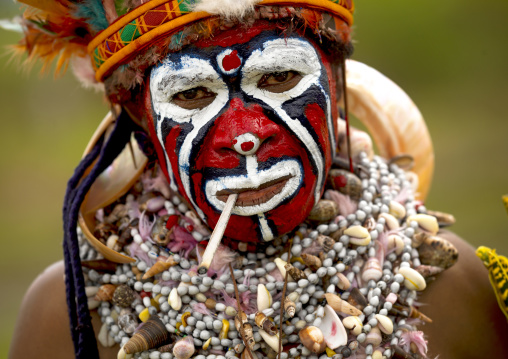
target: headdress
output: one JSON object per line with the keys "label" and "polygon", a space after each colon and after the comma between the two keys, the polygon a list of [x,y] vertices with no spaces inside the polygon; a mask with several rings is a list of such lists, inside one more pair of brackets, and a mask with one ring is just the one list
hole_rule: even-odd
{"label": "headdress", "polygon": [[105,83],[109,94],[128,91],[142,83],[145,70],[159,61],[169,52],[176,51],[189,44],[198,40],[211,37],[219,32],[235,26],[247,25],[258,19],[295,24],[295,19],[300,30],[311,31],[322,40],[350,44],[350,27],[353,22],[354,5],[352,0],[186,0],[18,0],[29,5],[22,20],[25,36],[18,46],[18,50],[28,52],[30,59],[41,58],[46,67],[57,58],[56,72],[65,71],[70,61],[76,74],[86,85]]}

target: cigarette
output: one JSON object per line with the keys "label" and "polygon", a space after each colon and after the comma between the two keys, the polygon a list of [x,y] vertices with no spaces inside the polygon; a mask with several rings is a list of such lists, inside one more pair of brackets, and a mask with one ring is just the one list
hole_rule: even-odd
{"label": "cigarette", "polygon": [[231,213],[238,197],[238,193],[234,193],[229,195],[223,210],[217,223],[212,233],[208,244],[203,255],[202,261],[199,266],[198,273],[202,275],[206,274],[210,266],[213,259],[215,253],[220,243],[231,215]]}

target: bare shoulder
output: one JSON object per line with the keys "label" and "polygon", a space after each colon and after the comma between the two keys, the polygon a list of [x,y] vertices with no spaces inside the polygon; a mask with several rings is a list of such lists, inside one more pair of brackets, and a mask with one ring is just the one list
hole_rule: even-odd
{"label": "bare shoulder", "polygon": [[492,288],[489,281],[488,273],[481,260],[476,256],[474,248],[456,235],[449,232],[443,232],[442,236],[454,244],[459,252],[459,258],[457,263],[439,276],[436,281],[430,284],[420,300],[425,306],[421,306],[421,311],[433,319],[433,323],[426,326],[424,330],[428,334],[430,357],[438,355],[442,358],[508,358],[508,346],[503,342],[508,335],[508,324],[506,318],[499,308]]}
{"label": "bare shoulder", "polygon": [[[71,338],[65,293],[64,272],[64,262],[57,262],[45,269],[32,283],[24,297],[16,325],[9,353],[9,359],[14,359],[35,357],[43,359],[47,358],[56,359],[66,359],[74,357],[74,350]],[[117,348],[103,348],[99,345],[101,358],[116,358]],[[98,333],[100,326],[100,319],[96,313],[92,311],[92,319],[95,332]]]}

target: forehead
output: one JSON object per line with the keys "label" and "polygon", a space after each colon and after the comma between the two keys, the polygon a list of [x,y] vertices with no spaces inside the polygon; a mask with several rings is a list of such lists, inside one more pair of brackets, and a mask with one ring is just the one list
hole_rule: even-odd
{"label": "forehead", "polygon": [[[237,29],[231,31],[230,36],[224,36],[229,33],[227,32],[220,37],[213,40],[203,41],[197,44],[188,47],[176,53],[171,53],[158,65],[154,68],[165,67],[169,70],[179,70],[189,66],[193,59],[198,59],[209,60],[214,65],[216,65],[218,70],[226,75],[231,75],[239,68],[243,65],[243,61],[250,57],[254,53],[285,52],[296,50],[312,53],[313,57],[320,57],[317,52],[315,46],[306,38],[296,33],[281,38],[280,32],[276,30],[268,30],[255,28],[240,34]],[[258,61],[269,60],[268,56],[265,58],[261,57]]]}

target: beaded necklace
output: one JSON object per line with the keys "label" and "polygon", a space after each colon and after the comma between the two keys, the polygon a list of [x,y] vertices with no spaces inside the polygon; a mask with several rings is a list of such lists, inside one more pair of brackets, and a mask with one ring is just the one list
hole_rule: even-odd
{"label": "beaded necklace", "polygon": [[[129,194],[96,215],[98,222],[96,233],[110,248],[127,253],[137,260],[133,263],[104,266],[100,256],[78,231],[90,309],[97,309],[103,324],[98,336],[102,346],[121,345],[118,358],[208,359],[251,358],[250,353],[260,358],[276,358],[279,345],[278,322],[282,323],[282,358],[320,359],[361,358],[374,359],[387,357],[426,358],[427,345],[419,326],[430,319],[418,310],[415,302],[418,292],[426,288],[426,280],[454,264],[457,258],[456,250],[449,242],[437,236],[439,214],[430,215],[421,202],[415,200],[410,176],[403,170],[379,157],[369,159],[362,153],[359,165],[359,177],[343,170],[331,169],[326,193],[308,218],[295,232],[276,239],[258,251],[244,252],[221,246],[208,273],[203,276],[196,274],[199,254],[203,250],[198,243],[208,238],[210,232],[175,194],[168,200],[142,180],[135,185]],[[289,275],[285,298],[281,297],[287,270]],[[452,250],[434,250],[435,241]],[[235,294],[232,276],[236,281],[239,299]],[[328,209],[335,206],[340,210],[340,215]],[[228,266],[231,262],[234,270],[231,276]]]}

